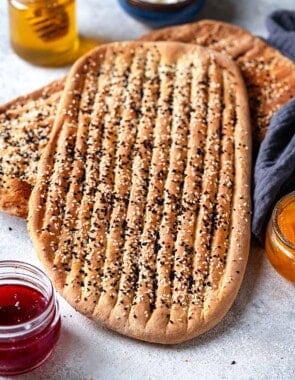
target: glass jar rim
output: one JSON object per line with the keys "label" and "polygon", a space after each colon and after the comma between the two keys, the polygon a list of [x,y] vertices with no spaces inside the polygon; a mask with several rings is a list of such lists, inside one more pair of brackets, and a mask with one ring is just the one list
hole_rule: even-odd
{"label": "glass jar rim", "polygon": [[280,198],[279,200],[275,205],[272,216],[273,224],[275,233],[284,244],[289,248],[293,250],[295,250],[295,244],[288,240],[282,232],[278,224],[278,218],[279,210],[280,212],[282,206],[282,202],[286,201],[289,198],[295,197],[295,191],[293,191]]}
{"label": "glass jar rim", "polygon": [[[0,325],[0,340],[10,338],[25,337],[25,336],[42,329],[45,322],[53,318],[56,311],[56,302],[55,293],[51,282],[49,278],[42,270],[31,264],[15,260],[0,260],[0,287],[3,280],[8,279],[12,280],[12,275],[14,280],[23,280],[24,285],[27,278],[28,286],[31,286],[33,280],[38,281],[37,289],[44,295],[44,291],[40,290],[40,285],[43,285],[46,290],[46,297],[47,301],[46,308],[37,316],[26,322],[14,325]],[[1,269],[5,268],[12,271],[1,273]]]}

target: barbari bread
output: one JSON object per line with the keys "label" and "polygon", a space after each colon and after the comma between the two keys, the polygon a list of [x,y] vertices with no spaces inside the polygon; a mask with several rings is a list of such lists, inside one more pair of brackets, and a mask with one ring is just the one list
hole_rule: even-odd
{"label": "barbari bread", "polygon": [[247,31],[241,28],[231,24],[210,20],[204,20],[195,23],[179,26],[156,30],[142,37],[141,40],[150,41],[179,41],[189,43],[193,43],[210,48],[223,53],[235,60],[240,68],[246,84],[249,98],[249,103],[254,143],[256,149],[263,139],[268,128],[269,124],[271,118],[277,110],[295,96],[295,63],[284,56],[277,50],[264,43],[261,39],[254,36]]}
{"label": "barbari bread", "polygon": [[31,189],[35,183],[37,168],[41,152],[48,141],[61,93],[64,87],[64,80],[62,79],[51,83],[44,87],[27,95],[19,97],[0,107],[0,210],[16,216],[26,217],[28,210],[28,200],[31,193]]}
{"label": "barbari bread", "polygon": [[139,339],[168,344],[181,342],[194,337],[213,327],[225,315],[235,298],[243,276],[248,256],[250,235],[249,196],[251,141],[247,96],[242,78],[234,62],[215,52],[193,45],[177,43],[149,43],[127,42],[101,46],[76,63],[68,76],[51,137],[41,157],[37,179],[30,201],[28,224],[36,252],[57,289],[77,310],[104,325],[123,334]]}
{"label": "barbari bread", "polygon": [[[236,26],[220,22],[204,20],[196,23],[162,29],[153,32],[141,38],[145,40],[175,40],[197,44],[209,47],[226,54],[235,60],[241,68],[249,92],[251,117],[253,130],[254,144],[257,148],[264,137],[268,127],[270,119],[275,112],[291,98],[295,96],[295,65],[280,53],[246,31]],[[0,188],[0,209],[11,214],[25,217],[27,212],[27,204],[31,189],[35,182],[36,170],[36,162],[31,162],[30,157],[36,157],[36,152],[40,152],[46,141],[54,119],[56,108],[63,89],[62,82],[57,82],[47,86],[47,91],[54,89],[54,96],[44,97],[44,89],[24,97],[18,98],[10,103],[17,116],[13,121],[13,129],[17,130],[20,141],[24,141],[23,148],[24,154],[14,154],[14,165],[17,169],[18,175],[13,174],[15,169],[10,164],[10,160],[5,160],[5,170],[0,160],[1,181]],[[6,106],[0,108],[0,134],[7,135],[11,130],[10,107]],[[5,143],[7,151],[16,152],[14,139],[8,138]],[[35,138],[27,143],[28,137],[33,133]],[[22,117],[24,104],[28,112]],[[32,128],[27,129],[28,119]],[[8,180],[7,184],[3,184],[3,179]],[[47,125],[46,130],[41,126]]]}

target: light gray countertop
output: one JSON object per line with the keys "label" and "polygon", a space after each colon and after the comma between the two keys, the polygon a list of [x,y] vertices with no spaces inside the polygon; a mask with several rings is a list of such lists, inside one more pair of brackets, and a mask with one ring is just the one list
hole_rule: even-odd
{"label": "light gray countertop", "polygon": [[[295,307],[294,286],[283,279],[271,268],[262,249],[252,247],[245,278],[237,298],[230,311],[220,324],[208,333],[179,346],[167,347],[135,341],[106,330],[76,312],[60,298],[63,328],[60,340],[52,356],[43,366],[28,374],[13,378],[26,379],[66,379],[70,380],[87,379],[222,379],[295,379]],[[37,88],[67,72],[69,68],[55,69],[48,69],[31,66],[16,56],[10,48],[8,29],[7,2],[2,0],[0,6],[0,103]],[[134,20],[122,11],[115,0],[78,0],[78,21],[81,34],[98,38],[108,41],[115,40],[133,39],[148,31],[148,27]],[[266,36],[264,22],[266,14],[276,9],[295,7],[293,0],[208,0],[205,9],[200,13],[199,18],[213,18],[230,22],[245,27],[255,34]],[[0,259],[19,259],[39,265],[27,232],[25,221],[5,215],[0,213]]]}

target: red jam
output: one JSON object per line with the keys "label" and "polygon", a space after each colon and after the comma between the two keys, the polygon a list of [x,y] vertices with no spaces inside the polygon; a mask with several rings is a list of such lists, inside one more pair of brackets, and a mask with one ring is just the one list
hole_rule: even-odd
{"label": "red jam", "polygon": [[27,322],[41,314],[45,310],[47,305],[47,301],[45,297],[38,291],[28,286],[20,285],[0,285],[0,325],[16,325],[22,323]]}
{"label": "red jam", "polygon": [[[26,372],[41,365],[50,355],[59,337],[61,324],[58,306],[52,286],[45,274],[38,269],[27,264],[12,261],[8,262],[0,262],[0,375],[13,375]],[[14,264],[14,274],[10,273],[7,268],[3,271],[4,263],[8,263],[11,268]],[[24,272],[28,266],[31,270],[29,278]],[[32,273],[36,278],[32,280]],[[30,281],[26,281],[28,277]]]}

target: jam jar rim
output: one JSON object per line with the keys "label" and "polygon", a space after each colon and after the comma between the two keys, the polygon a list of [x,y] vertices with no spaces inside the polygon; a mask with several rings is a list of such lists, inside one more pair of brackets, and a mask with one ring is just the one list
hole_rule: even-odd
{"label": "jam jar rim", "polygon": [[[29,335],[37,333],[43,329],[46,322],[46,326],[52,323],[59,317],[59,307],[53,286],[48,276],[39,268],[34,265],[24,262],[16,260],[0,260],[0,269],[6,267],[11,269],[15,269],[15,272],[10,272],[0,273],[0,286],[3,279],[20,279],[20,276],[24,276],[24,273],[17,272],[17,268],[36,275],[37,277],[28,276],[30,280],[38,280],[44,284],[48,293],[46,308],[37,316],[23,323],[12,325],[0,325],[0,341],[16,338],[24,338]],[[36,289],[44,295],[38,286]],[[30,285],[32,282],[27,281]]]}
{"label": "jam jar rim", "polygon": [[[280,198],[280,199],[275,205],[272,216],[274,230],[279,239],[289,248],[293,250],[295,250],[295,244],[288,240],[282,232],[278,224],[278,214],[281,209],[282,203],[283,202],[290,197],[295,197],[295,191],[293,191]],[[293,256],[295,260],[295,252]]]}

